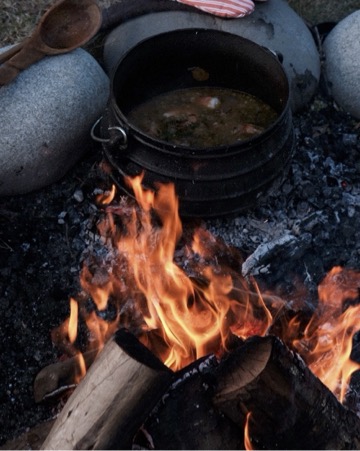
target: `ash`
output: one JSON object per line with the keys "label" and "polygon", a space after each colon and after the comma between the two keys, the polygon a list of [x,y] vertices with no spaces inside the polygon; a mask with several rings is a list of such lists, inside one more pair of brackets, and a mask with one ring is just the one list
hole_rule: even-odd
{"label": "ash", "polygon": [[340,265],[360,269],[360,219],[359,215],[360,203],[360,123],[343,112],[329,99],[319,94],[309,106],[308,110],[296,115],[293,120],[297,139],[297,147],[287,177],[278,191],[269,194],[264,204],[244,214],[231,218],[223,218],[207,221],[207,226],[211,232],[221,237],[227,242],[239,248],[248,256],[243,265],[243,274],[269,274],[276,280],[285,279],[287,274],[301,273],[304,281],[316,286],[325,273],[335,265]]}
{"label": "ash", "polygon": [[[58,351],[51,343],[50,332],[69,315],[69,297],[79,293],[79,274],[83,260],[92,252],[105,260],[104,245],[97,233],[96,225],[102,213],[95,203],[96,190],[109,189],[109,178],[102,169],[102,151],[94,145],[83,160],[59,182],[34,193],[0,199],[0,250],[1,256],[0,277],[0,312],[2,323],[0,330],[1,351],[0,356],[0,445],[42,421],[52,418],[61,407],[59,402],[36,404],[33,397],[33,381],[40,370],[59,359]],[[316,287],[328,270],[337,265],[360,269],[360,123],[342,111],[320,90],[307,110],[295,115],[294,122],[297,139],[297,148],[286,179],[276,193],[270,193],[265,203],[239,215],[202,221],[206,227],[228,245],[237,247],[244,257],[243,275],[255,275],[260,285],[273,290],[290,302],[294,285],[298,282],[306,287],[309,298],[316,297]],[[358,345],[353,352],[359,357]]]}

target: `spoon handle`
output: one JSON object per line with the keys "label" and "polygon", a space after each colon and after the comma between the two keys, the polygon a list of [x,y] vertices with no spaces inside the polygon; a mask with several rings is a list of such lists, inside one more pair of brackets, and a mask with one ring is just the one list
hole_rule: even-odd
{"label": "spoon handle", "polygon": [[40,60],[45,56],[44,52],[30,45],[23,44],[21,49],[7,60],[0,67],[0,86],[8,84],[23,70],[32,64]]}
{"label": "spoon handle", "polygon": [[0,64],[2,64],[13,56],[20,51],[24,44],[24,42],[21,42],[17,44],[12,46],[7,50],[1,53],[0,54]]}

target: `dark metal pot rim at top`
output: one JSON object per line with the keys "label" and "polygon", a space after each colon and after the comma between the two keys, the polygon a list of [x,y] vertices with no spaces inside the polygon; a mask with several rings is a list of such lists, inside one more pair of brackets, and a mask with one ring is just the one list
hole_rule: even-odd
{"label": "dark metal pot rim at top", "polygon": [[[123,176],[144,172],[144,185],[150,187],[159,182],[174,182],[181,215],[201,217],[219,216],[240,211],[257,204],[284,175],[294,150],[295,143],[289,97],[289,82],[283,67],[273,52],[245,38],[227,32],[203,28],[197,29],[191,28],[162,33],[146,39],[137,44],[122,57],[111,75],[111,93],[101,126],[101,139],[105,156],[119,174],[119,184],[123,184]],[[181,146],[157,139],[145,133],[129,121],[127,116],[132,109],[154,96],[181,88],[188,88],[195,86],[225,87],[251,94],[268,104],[277,112],[278,117],[265,131],[254,137],[228,145],[212,147],[195,147]],[[188,69],[192,67],[202,67],[211,75],[205,84],[193,79]]]}
{"label": "dark metal pot rim at top", "polygon": [[[217,156],[217,152],[236,153],[241,149],[254,144],[258,141],[266,139],[268,135],[272,134],[277,127],[278,123],[287,115],[290,108],[290,100],[288,80],[286,73],[276,55],[270,50],[246,38],[223,31],[205,28],[191,28],[165,32],[145,39],[140,42],[134,47],[128,50],[120,59],[111,75],[110,86],[110,97],[109,106],[112,110],[120,135],[120,141],[126,135],[126,141],[128,141],[128,137],[132,136],[141,143],[148,146],[160,146],[164,152],[171,154],[185,153],[190,156],[195,154],[200,158],[209,158]],[[273,65],[283,78],[282,82],[285,88],[283,94],[283,98],[278,100],[281,104],[281,109],[277,108],[278,116],[263,132],[255,136],[230,144],[208,147],[195,147],[173,144],[149,135],[129,120],[126,113],[120,106],[116,95],[117,85],[117,79],[130,55],[136,54],[140,48],[145,46],[149,47],[153,44],[155,47],[159,40],[172,39],[177,36],[191,35],[197,38],[201,33],[204,37],[209,36],[213,39],[223,40],[229,38],[236,41],[240,48],[244,46],[248,47],[250,53],[256,52],[259,58],[271,60]]]}

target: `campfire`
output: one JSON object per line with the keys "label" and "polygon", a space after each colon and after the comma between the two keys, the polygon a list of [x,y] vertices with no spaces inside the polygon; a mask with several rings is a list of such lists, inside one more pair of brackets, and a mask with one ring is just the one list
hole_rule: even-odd
{"label": "campfire", "polygon": [[[352,345],[360,315],[358,302],[360,273],[337,266],[330,271],[318,286],[318,304],[311,311],[301,297],[295,306],[268,291],[261,291],[254,277],[242,275],[244,259],[239,250],[229,246],[201,226],[184,228],[178,213],[178,202],[173,184],[159,184],[156,192],[142,188],[142,175],[125,180],[137,200],[117,198],[115,187],[96,199],[102,215],[98,223],[101,251],[90,252],[84,263],[81,274],[82,293],[70,300],[70,317],[52,333],[53,341],[68,359],[50,369],[46,368],[38,377],[38,387],[50,373],[57,386],[51,386],[53,391],[59,389],[60,381],[68,389],[80,383],[67,402],[44,446],[48,448],[87,447],[104,448],[140,445],[165,449],[190,446],[197,450],[210,445],[202,440],[166,443],[159,426],[174,429],[172,440],[185,427],[177,424],[177,415],[184,420],[175,406],[182,405],[186,415],[193,415],[191,399],[201,397],[197,407],[203,416],[200,423],[209,425],[214,419],[221,424],[220,430],[210,432],[211,439],[221,448],[260,449],[310,446],[355,448],[360,445],[359,422],[356,413],[340,405],[346,398],[351,376],[360,366],[351,359]],[[154,409],[162,396],[169,391],[174,412],[170,414],[167,406]],[[335,418],[339,424],[336,438],[326,430]],[[218,437],[228,436],[232,437],[220,442]],[[83,420],[90,413],[90,421]]]}

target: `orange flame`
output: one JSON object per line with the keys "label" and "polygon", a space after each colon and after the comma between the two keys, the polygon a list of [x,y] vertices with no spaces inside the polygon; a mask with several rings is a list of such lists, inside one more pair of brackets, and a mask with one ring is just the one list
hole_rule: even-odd
{"label": "orange flame", "polygon": [[86,365],[84,357],[82,353],[78,352],[75,356],[75,366],[74,383],[76,384],[80,382],[84,377],[86,373]]}
{"label": "orange flame", "polygon": [[[83,319],[89,331],[88,348],[94,356],[119,327],[127,327],[156,355],[170,368],[177,370],[197,359],[211,353],[219,356],[228,349],[235,336],[245,339],[251,335],[266,335],[285,303],[274,296],[262,296],[254,278],[246,281],[241,275],[241,256],[210,234],[206,229],[199,228],[194,231],[191,242],[184,244],[183,229],[178,212],[178,202],[173,184],[160,184],[156,192],[142,188],[143,175],[126,180],[135,194],[137,205],[130,205],[129,200],[123,199],[116,205],[108,205],[98,228],[108,251],[106,259],[93,254],[84,264],[81,274],[81,285],[87,299],[91,299],[96,308],[90,311],[83,300],[78,304],[72,299],[72,312],[69,319],[52,334],[55,339],[73,355],[77,352],[74,348],[76,337],[76,315]],[[360,365],[350,360],[352,339],[359,319],[359,306],[344,307],[345,300],[354,302],[357,298],[360,274],[336,267],[332,270],[319,287],[319,304],[314,316],[303,331],[299,318],[294,318],[286,325],[283,340],[297,349],[318,377],[343,399],[350,376]],[[230,257],[238,263],[238,269],[228,263]],[[109,200],[116,194],[113,186]]]}
{"label": "orange flame", "polygon": [[254,450],[254,449],[251,442],[249,430],[249,423],[251,415],[251,411],[246,414],[245,422],[244,433],[244,442],[245,450],[250,451]]}
{"label": "orange flame", "polygon": [[75,371],[74,376],[74,383],[78,383],[86,375],[86,364],[82,353],[77,348],[75,345],[78,331],[78,312],[79,314],[78,302],[74,299],[70,297],[70,315],[60,326],[52,331],[52,339],[59,349],[62,349],[66,355],[74,359],[74,367]]}
{"label": "orange flame", "polygon": [[113,184],[110,190],[111,191],[106,191],[102,193],[97,195],[95,200],[98,205],[106,205],[110,204],[113,200],[115,196],[116,192],[116,188]]}
{"label": "orange flame", "polygon": [[70,298],[70,314],[68,326],[68,335],[70,343],[74,343],[76,339],[77,335],[78,317],[78,305],[77,301],[72,298]]}
{"label": "orange flame", "polygon": [[360,305],[354,305],[346,308],[345,302],[354,302],[359,298],[360,274],[354,270],[346,269],[336,266],[326,276],[318,287],[319,303],[316,312],[305,329],[303,338],[294,341],[294,345],[305,358],[312,372],[321,379],[324,384],[332,391],[338,394],[340,401],[344,400],[349,381],[352,373],[360,368],[360,364],[351,360],[352,343],[354,334],[359,330],[360,312]]}
{"label": "orange flame", "polygon": [[[114,241],[118,255],[126,257],[127,266],[131,271],[136,289],[142,299],[143,333],[139,339],[151,347],[168,366],[176,370],[209,353],[224,350],[231,331],[245,337],[249,334],[250,329],[264,332],[270,323],[259,325],[259,321],[252,317],[253,312],[249,302],[249,289],[239,278],[242,290],[235,286],[232,275],[206,264],[206,248],[201,245],[211,236],[204,231],[197,231],[194,236],[192,246],[188,250],[189,254],[197,254],[205,260],[200,270],[201,280],[191,279],[174,261],[176,246],[182,234],[182,226],[178,213],[178,201],[175,195],[174,185],[161,185],[156,193],[142,188],[142,176],[129,180],[141,209],[136,212],[135,208],[127,218],[122,218],[126,233]],[[94,299],[100,309],[104,305]],[[113,219],[107,222],[112,229]],[[267,309],[259,302],[260,308]],[[157,216],[154,225],[154,212]],[[162,350],[159,354],[159,342]],[[110,296],[108,291],[105,297]]]}

